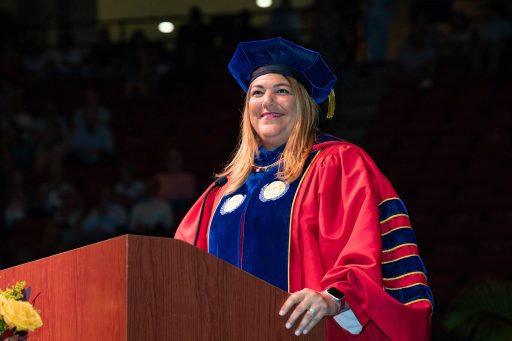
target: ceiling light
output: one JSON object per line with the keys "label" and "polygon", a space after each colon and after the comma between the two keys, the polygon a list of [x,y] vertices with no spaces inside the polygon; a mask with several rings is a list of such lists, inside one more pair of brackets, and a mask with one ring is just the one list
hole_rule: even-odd
{"label": "ceiling light", "polygon": [[175,27],[173,23],[169,22],[160,22],[158,26],[158,30],[162,33],[169,33],[173,32]]}
{"label": "ceiling light", "polygon": [[271,6],[272,4],[272,0],[256,0],[256,5],[259,7],[263,8],[267,8]]}

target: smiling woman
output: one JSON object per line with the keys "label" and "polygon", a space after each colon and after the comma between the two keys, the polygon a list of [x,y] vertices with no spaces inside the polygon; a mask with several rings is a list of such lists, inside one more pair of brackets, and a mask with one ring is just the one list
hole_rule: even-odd
{"label": "smiling woman", "polygon": [[251,124],[264,148],[268,150],[272,150],[284,144],[288,139],[295,124],[297,113],[297,109],[296,98],[289,82],[283,75],[277,74],[265,74],[254,80],[249,91],[250,94],[248,103],[250,120]]}
{"label": "smiling woman", "polygon": [[[240,43],[229,65],[229,70],[247,94],[243,112],[239,144],[234,155],[217,180],[194,205],[177,229],[176,238],[192,243],[214,255],[290,293],[277,315],[289,315],[284,322],[285,328],[293,328],[296,335],[306,334],[319,323],[326,325],[328,340],[425,340],[429,339],[432,308],[432,294],[428,286],[424,267],[405,206],[391,185],[367,154],[357,146],[317,130],[319,110],[318,104],[332,97],[336,77],[317,52],[299,46],[281,38]],[[227,178],[226,186],[218,184]]]}

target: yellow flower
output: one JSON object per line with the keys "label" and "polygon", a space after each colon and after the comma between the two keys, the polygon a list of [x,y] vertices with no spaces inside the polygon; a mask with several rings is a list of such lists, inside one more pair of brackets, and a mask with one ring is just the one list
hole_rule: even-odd
{"label": "yellow flower", "polygon": [[9,328],[16,328],[17,331],[32,331],[42,326],[43,323],[39,314],[28,301],[18,301],[6,298],[0,295],[0,315]]}

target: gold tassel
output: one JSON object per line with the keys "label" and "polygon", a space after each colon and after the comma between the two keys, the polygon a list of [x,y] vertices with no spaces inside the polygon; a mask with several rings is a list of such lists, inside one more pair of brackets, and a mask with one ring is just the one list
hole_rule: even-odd
{"label": "gold tassel", "polygon": [[329,95],[328,100],[328,109],[326,117],[328,119],[332,119],[334,115],[335,111],[335,93],[333,89],[332,89]]}

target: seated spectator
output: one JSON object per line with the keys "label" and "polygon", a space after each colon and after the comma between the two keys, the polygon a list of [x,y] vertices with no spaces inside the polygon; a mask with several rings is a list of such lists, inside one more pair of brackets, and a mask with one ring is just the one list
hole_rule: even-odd
{"label": "seated spectator", "polygon": [[143,31],[137,30],[132,35],[130,41],[124,54],[126,59],[124,64],[125,68],[125,91],[128,96],[143,96],[149,93],[154,81],[155,75],[153,67],[155,62],[154,58],[154,54],[149,41]]}
{"label": "seated spectator", "polygon": [[[59,194],[61,202],[60,206],[54,213],[45,230],[45,244],[49,247],[53,247],[60,251],[63,251],[84,245],[86,241],[82,240],[80,232],[80,224],[83,214],[81,199],[80,194],[74,186],[71,186],[62,188]],[[51,245],[56,242],[55,246]]]}
{"label": "seated spectator", "polygon": [[96,40],[92,46],[88,58],[88,62],[90,66],[92,74],[100,78],[112,78],[115,73],[115,65],[118,58],[116,47],[112,41],[110,33],[107,27],[101,27],[96,33]]}
{"label": "seated spectator", "polygon": [[61,231],[66,230],[74,230],[78,228],[80,220],[82,216],[82,206],[81,201],[80,194],[74,186],[67,186],[62,188],[59,194],[61,203],[60,205],[53,215],[53,219]]}
{"label": "seated spectator", "polygon": [[65,205],[65,193],[74,192],[76,191],[75,186],[69,182],[65,180],[62,165],[59,163],[53,163],[49,169],[49,179],[39,187],[37,197],[37,205],[41,213],[46,216],[52,216]]}
{"label": "seated spectator", "polygon": [[32,168],[33,164],[34,147],[30,137],[23,137],[23,130],[14,125],[7,125],[5,129],[5,134],[3,137],[3,145],[6,155],[6,161],[15,169],[27,170]]}
{"label": "seated spectator", "polygon": [[29,76],[41,79],[44,78],[47,59],[42,47],[36,46],[36,44],[26,44],[28,45],[22,58],[22,63],[24,71],[25,69],[26,76]]}
{"label": "seated spectator", "polygon": [[89,165],[102,163],[110,160],[114,151],[112,135],[110,128],[100,123],[98,116],[98,112],[95,110],[87,110],[85,113],[85,122],[84,126],[77,126],[74,131],[71,140],[71,150],[67,160],[73,163]]}
{"label": "seated spectator", "polygon": [[193,175],[183,169],[184,163],[182,153],[175,149],[170,149],[166,158],[165,170],[157,174],[156,177],[159,186],[158,193],[158,197],[167,201],[170,203],[178,214],[187,211],[190,205],[195,198],[195,179]]}
{"label": "seated spectator", "polygon": [[157,197],[157,193],[158,187],[156,181],[152,180],[148,180],[145,185],[146,189],[144,196],[141,201],[134,205],[131,214],[129,224],[129,232],[131,233],[170,236],[175,223],[173,210],[169,203]]}
{"label": "seated spectator", "polygon": [[418,86],[422,91],[426,91],[433,86],[433,74],[437,66],[439,55],[438,51],[439,37],[437,30],[435,30],[425,15],[420,15],[417,21],[414,25],[411,32],[401,48],[398,61],[402,68],[404,73],[419,79]]}
{"label": "seated spectator", "polygon": [[106,187],[101,190],[100,196],[99,205],[91,209],[82,222],[82,232],[85,240],[92,241],[99,241],[117,235],[125,226],[127,219],[127,214],[123,205],[115,200],[113,192],[110,188]]}
{"label": "seated spectator", "polygon": [[124,204],[125,207],[130,208],[141,198],[145,191],[144,182],[136,177],[136,173],[133,167],[124,167],[120,169],[121,179],[114,186],[115,193],[120,199]]}
{"label": "seated spectator", "polygon": [[478,71],[487,70],[496,71],[502,64],[503,53],[507,43],[512,35],[512,21],[505,17],[506,13],[506,7],[498,2],[489,2],[487,11],[478,26],[477,35],[477,51],[475,55],[475,65]]}
{"label": "seated spectator", "polygon": [[111,117],[111,113],[109,109],[100,103],[99,95],[96,89],[90,87],[85,90],[84,95],[84,103],[74,112],[73,117],[73,123],[75,128],[85,126],[85,121],[86,113],[90,111],[95,111],[98,122],[103,125],[109,125]]}
{"label": "seated spectator", "polygon": [[8,182],[8,187],[6,192],[5,221],[7,227],[9,227],[16,222],[22,220],[26,217],[29,201],[27,197],[27,193],[24,187],[23,178],[22,174],[19,172],[14,172],[9,176],[12,178]]}
{"label": "seated spectator", "polygon": [[420,16],[417,23],[414,26],[401,49],[399,57],[400,64],[408,71],[414,74],[421,74],[432,69],[438,57],[437,48],[437,38],[436,34],[425,16]]}
{"label": "seated spectator", "polygon": [[474,45],[474,33],[471,27],[469,18],[463,11],[453,11],[448,31],[444,34],[443,41],[444,48],[443,49],[443,53],[455,64],[462,64],[467,68],[472,67],[471,62],[472,62]]}
{"label": "seated spectator", "polygon": [[1,113],[10,119],[13,125],[20,129],[22,133],[22,138],[26,140],[32,140],[32,132],[31,130],[33,122],[33,118],[31,114],[27,109],[27,104],[24,96],[20,94],[15,94],[12,98],[9,109],[8,107],[9,112]]}
{"label": "seated spectator", "polygon": [[83,59],[85,51],[77,46],[71,33],[71,28],[68,28],[61,31],[66,33],[62,34],[59,38],[57,49],[53,48],[47,52],[45,70],[45,77],[49,79],[80,79],[87,73],[83,64]]}
{"label": "seated spectator", "polygon": [[34,165],[35,169],[40,171],[48,169],[53,163],[61,163],[67,150],[68,145],[67,144],[65,138],[56,124],[50,124],[47,129],[41,137],[35,151],[35,163]]}
{"label": "seated spectator", "polygon": [[366,29],[367,33],[368,51],[368,60],[371,62],[386,62],[388,58],[388,49],[391,27],[391,21],[394,14],[395,7],[394,0],[374,0],[367,3],[368,8],[367,11],[367,25]]}
{"label": "seated spectator", "polygon": [[50,169],[51,172],[49,181],[42,184],[38,191],[40,213],[49,218],[46,226],[41,227],[45,229],[44,238],[41,242],[45,247],[53,250],[53,252],[59,252],[77,246],[78,238],[79,223],[82,216],[82,207],[80,194],[74,185],[64,179],[62,166],[59,164],[54,164]]}
{"label": "seated spectator", "polygon": [[33,126],[34,136],[38,142],[35,151],[35,169],[40,171],[45,170],[53,164],[62,162],[63,158],[67,151],[68,146],[68,131],[66,121],[56,110],[54,104],[51,100],[47,99],[44,104],[42,113],[34,118]]}
{"label": "seated spectator", "polygon": [[35,137],[38,141],[47,131],[50,126],[56,126],[58,129],[60,134],[65,137],[69,134],[68,123],[66,117],[60,113],[54,100],[50,97],[46,97],[40,106],[40,110],[34,111],[33,115],[31,128]]}
{"label": "seated spectator", "polygon": [[[22,57],[20,52],[17,47],[10,43],[7,43],[6,40],[1,38],[2,34],[6,34],[11,37],[13,35],[8,33],[4,30],[1,30],[0,37],[0,79],[13,81],[15,82],[20,81],[23,76],[21,59]],[[8,26],[9,30],[12,27]],[[6,24],[3,22],[1,22],[1,24]]]}

